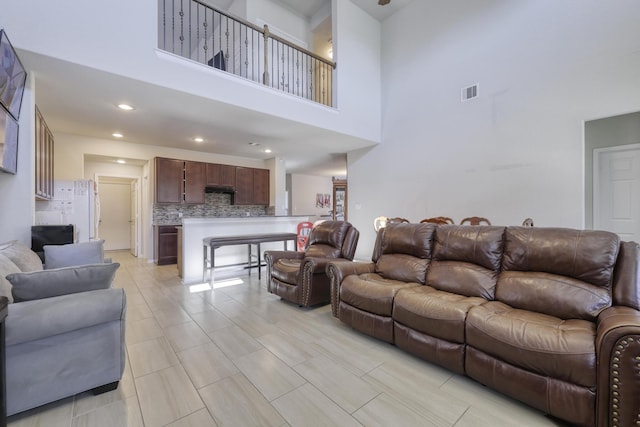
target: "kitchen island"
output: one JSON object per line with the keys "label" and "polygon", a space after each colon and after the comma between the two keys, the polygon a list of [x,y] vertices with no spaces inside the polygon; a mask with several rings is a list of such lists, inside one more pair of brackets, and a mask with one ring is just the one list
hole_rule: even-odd
{"label": "kitchen island", "polygon": [[[202,283],[203,278],[203,239],[209,237],[216,237],[287,232],[296,233],[298,223],[310,220],[308,216],[258,216],[254,217],[212,218],[182,218],[182,280],[184,284]],[[248,253],[247,246],[226,246],[216,250],[216,266],[246,264]],[[283,250],[282,242],[263,243],[260,250]],[[296,250],[290,244],[289,250]]]}

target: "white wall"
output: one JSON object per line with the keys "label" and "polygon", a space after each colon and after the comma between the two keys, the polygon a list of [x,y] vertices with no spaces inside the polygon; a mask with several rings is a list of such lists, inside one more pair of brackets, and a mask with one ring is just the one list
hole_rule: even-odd
{"label": "white wall", "polygon": [[332,192],[333,188],[332,179],[329,177],[305,175],[301,174],[291,174],[291,205],[290,207],[292,215],[304,215],[315,216],[328,215],[331,207],[321,208],[316,206],[316,193],[329,194],[331,197],[331,206],[333,206],[333,197]]}
{"label": "white wall", "polygon": [[247,20],[261,27],[266,23],[275,34],[286,38],[294,43],[298,43],[303,47],[308,49],[310,45],[310,30],[309,21],[277,3],[272,2],[268,0],[247,0]]}
{"label": "white wall", "polygon": [[[459,221],[467,215],[487,216],[494,224],[507,225],[520,224],[525,217],[532,217],[537,226],[584,226],[584,120],[640,110],[640,27],[640,2],[633,0],[541,0],[516,2],[497,0],[468,1],[458,0],[446,2],[413,2],[383,23],[382,36],[382,143],[372,149],[348,154],[349,196],[349,219],[361,232],[357,258],[370,258],[374,240],[373,219],[380,215],[405,217],[415,222],[426,217],[444,215]],[[480,98],[461,104],[460,88],[479,82]]]}
{"label": "white wall", "polygon": [[[32,75],[28,75],[20,112],[18,142],[17,171],[15,175],[0,172],[0,196],[2,201],[0,211],[0,243],[12,240],[19,240],[31,248],[31,226],[34,222],[35,200],[35,177],[34,166],[35,162],[34,143],[35,112],[34,107],[34,79]],[[4,24],[0,16],[0,29]],[[7,36],[12,40],[12,35],[8,31]]]}

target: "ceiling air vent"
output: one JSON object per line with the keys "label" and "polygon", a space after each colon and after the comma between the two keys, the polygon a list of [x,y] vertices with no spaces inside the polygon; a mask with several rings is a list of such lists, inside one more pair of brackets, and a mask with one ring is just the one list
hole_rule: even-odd
{"label": "ceiling air vent", "polygon": [[461,101],[464,102],[472,99],[478,97],[478,84],[474,84],[474,85],[468,87],[462,88],[461,93]]}

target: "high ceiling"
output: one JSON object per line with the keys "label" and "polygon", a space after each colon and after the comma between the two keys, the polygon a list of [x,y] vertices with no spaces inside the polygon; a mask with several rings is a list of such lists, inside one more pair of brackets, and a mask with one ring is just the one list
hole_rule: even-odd
{"label": "high ceiling", "polygon": [[[114,139],[111,134],[117,131],[123,133],[126,142],[164,146],[257,159],[267,159],[275,156],[285,160],[287,172],[329,176],[342,176],[346,174],[346,152],[367,146],[370,142],[307,125],[244,109],[89,68],[29,52],[20,52],[21,59],[37,78],[36,102],[53,132],[76,134],[99,139]],[[331,0],[274,0],[308,20]],[[376,0],[351,0],[378,19],[382,19],[412,0],[393,0],[388,6],[378,6]],[[136,105],[135,112],[125,113],[114,108],[114,103],[125,98]],[[226,8],[231,0],[209,0],[216,6]],[[205,143],[197,144],[192,138],[197,135],[204,135]],[[264,153],[265,148],[271,149],[273,153]]]}

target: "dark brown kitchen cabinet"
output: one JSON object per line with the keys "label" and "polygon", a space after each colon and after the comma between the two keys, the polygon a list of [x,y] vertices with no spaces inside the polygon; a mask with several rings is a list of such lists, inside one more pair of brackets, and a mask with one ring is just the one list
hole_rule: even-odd
{"label": "dark brown kitchen cabinet", "polygon": [[206,163],[174,159],[160,158],[155,158],[156,178],[156,203],[163,204],[205,204]]}
{"label": "dark brown kitchen cabinet", "polygon": [[249,205],[253,204],[253,168],[243,167],[236,167],[236,189],[234,201],[234,204],[239,205]]}
{"label": "dark brown kitchen cabinet", "polygon": [[35,134],[35,195],[37,199],[51,200],[54,196],[54,187],[53,183],[54,171],[54,141],[53,136],[37,106],[35,110],[36,115]]}
{"label": "dark brown kitchen cabinet", "polygon": [[206,184],[212,186],[216,186],[235,187],[236,183],[236,167],[232,165],[206,163]]}
{"label": "dark brown kitchen cabinet", "polygon": [[236,167],[236,190],[234,203],[237,205],[269,205],[269,170],[265,169],[259,169],[243,167]]}
{"label": "dark brown kitchen cabinet", "polygon": [[177,263],[178,249],[178,231],[176,226],[156,226],[155,240],[156,246],[156,264],[161,265],[173,264]]}
{"label": "dark brown kitchen cabinet", "polygon": [[184,160],[161,158],[156,157],[155,162],[156,190],[156,203],[174,203],[178,204],[183,202],[184,180]]}
{"label": "dark brown kitchen cabinet", "polygon": [[253,200],[254,204],[259,205],[269,205],[270,201],[270,197],[269,188],[270,185],[269,180],[269,170],[265,169],[253,169]]}
{"label": "dark brown kitchen cabinet", "polygon": [[184,203],[191,204],[205,204],[205,191],[206,169],[206,164],[201,162],[185,161],[184,164]]}

